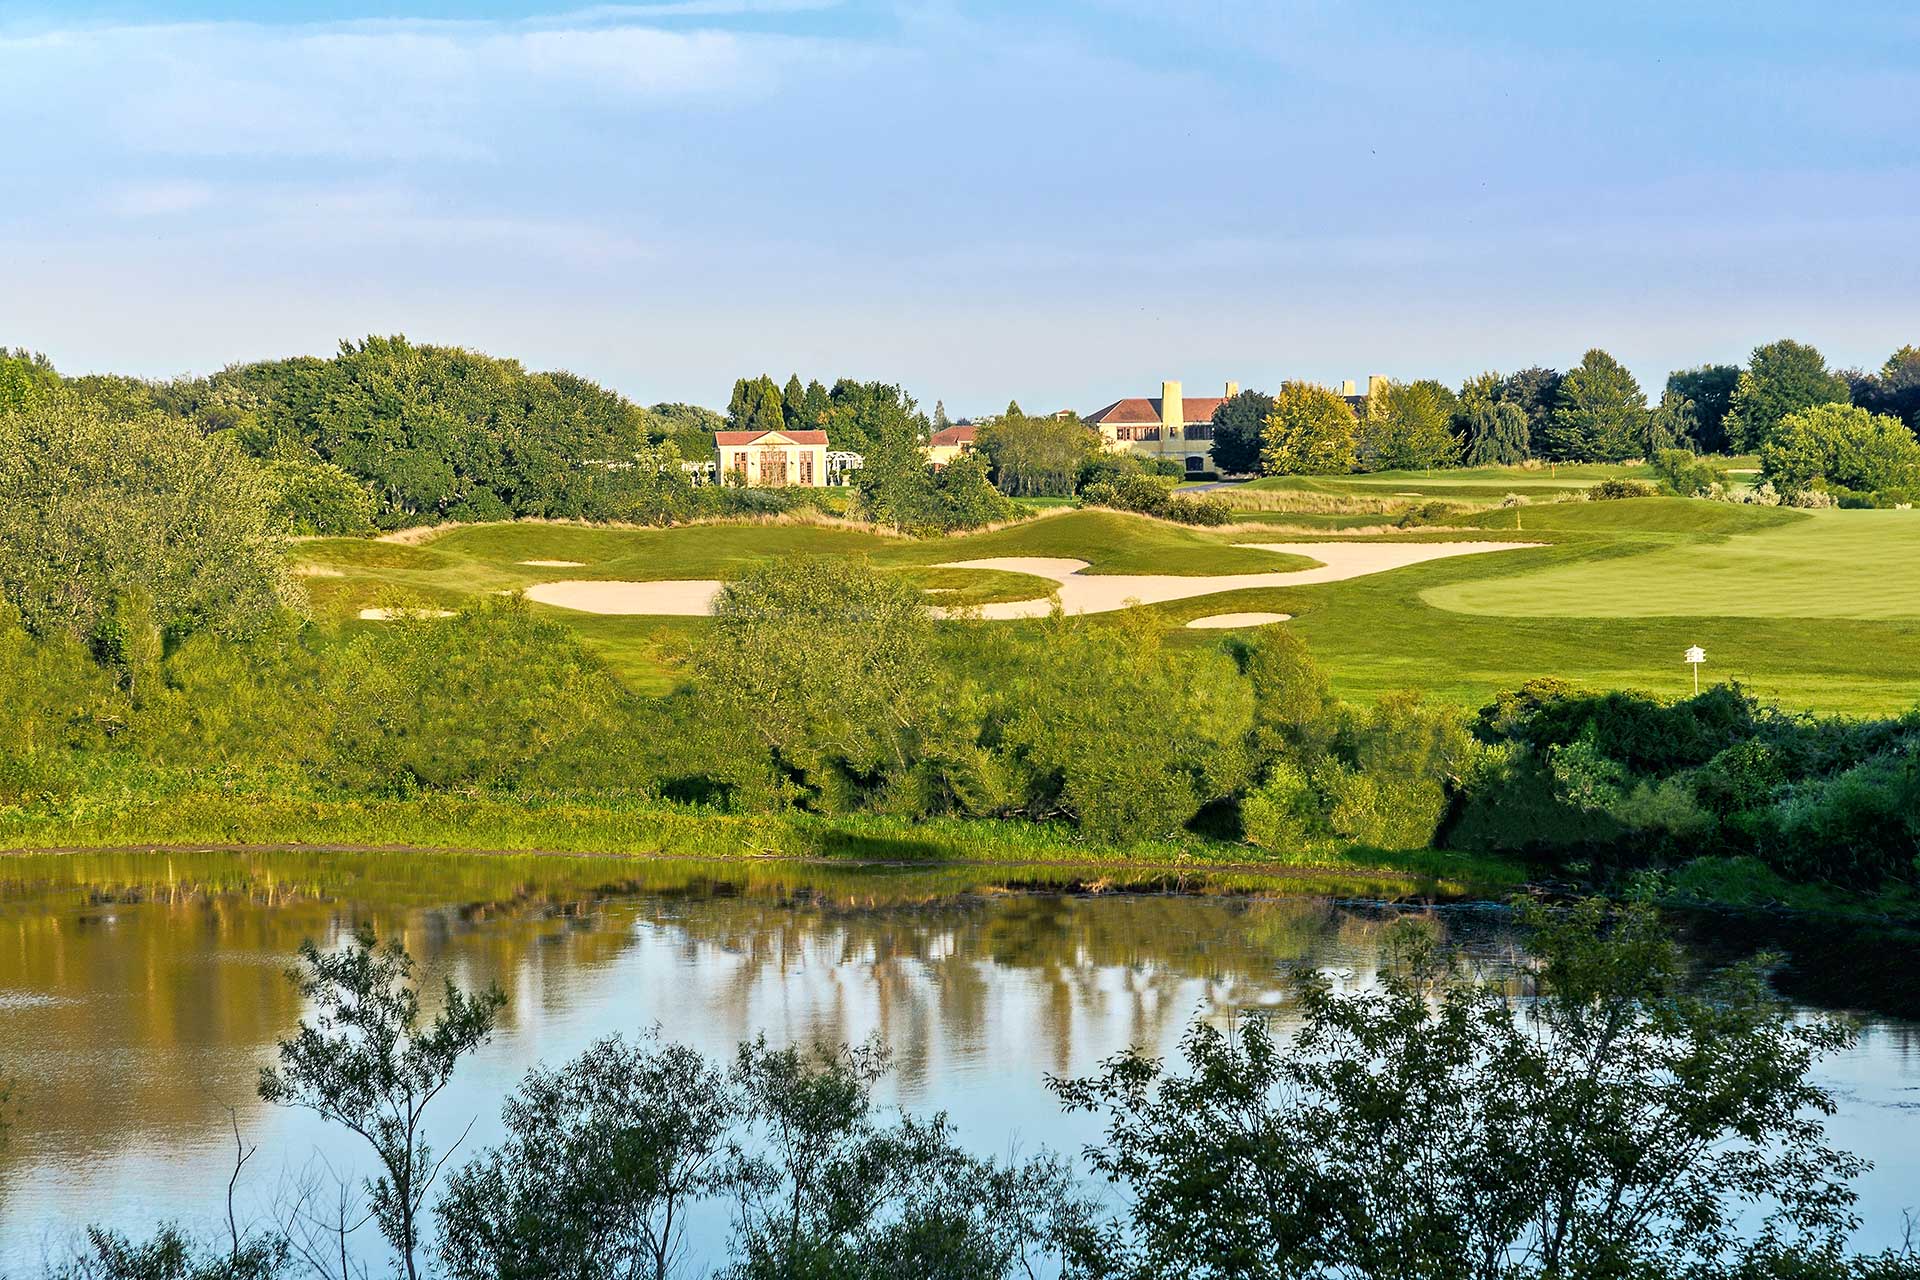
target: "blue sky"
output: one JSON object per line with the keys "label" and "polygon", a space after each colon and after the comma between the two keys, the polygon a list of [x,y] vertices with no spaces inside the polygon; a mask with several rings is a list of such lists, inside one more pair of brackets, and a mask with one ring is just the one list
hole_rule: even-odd
{"label": "blue sky", "polygon": [[644,5],[366,0],[362,3],[0,3],[0,110],[11,125],[0,181],[0,344],[43,348],[62,368],[167,375],[266,356],[331,350],[339,337],[397,331],[591,375],[638,398],[722,403],[737,373],[882,376],[959,415],[1004,406],[1090,408],[1177,376],[1193,394],[1296,377],[1441,376],[1576,361],[1587,346],[1607,346],[1654,388],[1671,367],[1740,358],[1756,343],[1789,334],[1816,343],[1837,364],[1873,364],[1920,334],[1920,15],[1914,4],[1615,0],[1605,5],[1099,0],[1059,4],[692,0]]}

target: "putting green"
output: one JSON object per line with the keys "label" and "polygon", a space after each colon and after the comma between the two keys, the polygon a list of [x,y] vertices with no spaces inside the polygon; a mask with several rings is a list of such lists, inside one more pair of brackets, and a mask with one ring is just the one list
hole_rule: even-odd
{"label": "putting green", "polygon": [[1579,560],[1532,571],[1484,577],[1432,587],[1420,594],[1426,603],[1454,612],[1509,617],[1725,617],[1887,619],[1920,617],[1920,511],[1824,511],[1779,526],[1712,541],[1694,541],[1634,554]]}

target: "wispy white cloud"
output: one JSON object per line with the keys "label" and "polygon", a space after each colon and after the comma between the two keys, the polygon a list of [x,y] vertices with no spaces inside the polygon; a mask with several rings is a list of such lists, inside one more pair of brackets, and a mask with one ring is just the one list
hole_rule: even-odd
{"label": "wispy white cloud", "polygon": [[13,113],[61,120],[68,129],[93,128],[145,155],[251,155],[479,159],[497,154],[492,132],[525,108],[556,114],[585,99],[662,104],[726,104],[775,92],[798,69],[844,64],[856,51],[835,42],[776,33],[648,26],[642,18],[767,11],[752,0],[684,0],[664,6],[608,6],[571,15],[525,20],[382,20],[280,25],[247,21],[77,27],[0,35],[0,105]]}

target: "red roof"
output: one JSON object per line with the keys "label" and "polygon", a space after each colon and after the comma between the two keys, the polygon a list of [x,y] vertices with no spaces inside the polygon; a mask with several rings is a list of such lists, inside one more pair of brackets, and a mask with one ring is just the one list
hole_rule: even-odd
{"label": "red roof", "polygon": [[[1135,398],[1120,399],[1084,419],[1090,425],[1156,425],[1161,423],[1161,398]],[[1182,424],[1210,423],[1214,412],[1224,401],[1224,397],[1182,397]]]}
{"label": "red roof", "polygon": [[750,444],[769,435],[778,435],[797,444],[824,445],[828,443],[827,433],[822,430],[748,431],[719,431],[715,433],[716,446],[732,446]]}
{"label": "red roof", "polygon": [[972,443],[976,440],[976,427],[972,424],[955,424],[933,433],[928,440],[929,446],[955,446]]}

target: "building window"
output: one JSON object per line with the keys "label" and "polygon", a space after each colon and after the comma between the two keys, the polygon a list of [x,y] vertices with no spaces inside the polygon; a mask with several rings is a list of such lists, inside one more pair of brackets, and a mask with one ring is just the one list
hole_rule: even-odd
{"label": "building window", "polygon": [[736,451],[733,455],[733,469],[738,476],[744,480],[747,473],[747,453],[743,451]]}
{"label": "building window", "polygon": [[1142,441],[1156,441],[1160,439],[1160,427],[1144,427],[1137,429],[1136,439]]}
{"label": "building window", "polygon": [[1185,469],[1189,472],[1199,472],[1205,470],[1205,459],[1198,455],[1188,455],[1185,460]]}
{"label": "building window", "polygon": [[814,484],[814,456],[810,450],[799,454],[799,482],[803,485],[810,486]]}
{"label": "building window", "polygon": [[1186,429],[1186,438],[1193,440],[1210,440],[1214,438],[1214,427],[1210,424],[1189,425]]}

